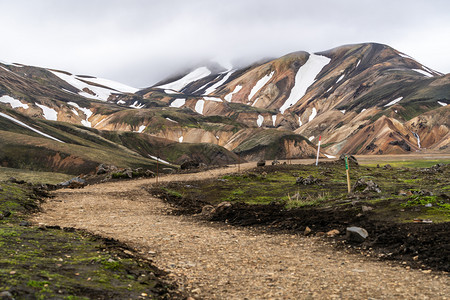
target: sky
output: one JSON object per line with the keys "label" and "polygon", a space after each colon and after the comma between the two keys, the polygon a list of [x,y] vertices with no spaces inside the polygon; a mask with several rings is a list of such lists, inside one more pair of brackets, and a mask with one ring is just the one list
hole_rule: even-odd
{"label": "sky", "polygon": [[4,61],[65,70],[75,74],[92,75],[114,80],[139,88],[148,87],[165,78],[208,60],[217,61],[226,66],[253,62],[264,58],[281,56],[296,51],[318,52],[347,44],[374,42],[386,44],[411,56],[426,66],[444,73],[450,73],[450,1],[446,0],[376,0],[313,0],[121,0],[0,0],[0,61]]}

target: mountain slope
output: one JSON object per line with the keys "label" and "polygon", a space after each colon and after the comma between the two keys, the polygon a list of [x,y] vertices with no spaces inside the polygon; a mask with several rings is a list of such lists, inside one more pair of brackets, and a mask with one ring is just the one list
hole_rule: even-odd
{"label": "mountain slope", "polygon": [[[139,91],[124,85],[91,76],[74,75],[67,72],[13,64],[0,64],[0,106],[13,109],[30,117],[70,123],[95,128],[100,136],[112,136],[101,132],[114,131],[134,133],[133,138],[121,133],[114,143],[131,146],[145,141],[157,148],[156,144],[179,148],[188,153],[195,148],[184,143],[209,143],[240,154],[247,159],[297,157],[309,157],[314,151],[318,138],[322,136],[324,154],[333,155],[344,153],[358,154],[405,153],[413,151],[450,151],[448,145],[450,130],[448,107],[450,100],[450,74],[445,75],[426,67],[405,54],[386,45],[367,43],[339,47],[318,53],[296,52],[274,59],[266,59],[242,68],[226,69],[214,64],[199,65],[192,69],[164,80],[153,86]],[[170,156],[173,162],[179,162],[179,157]],[[142,147],[134,149],[142,155]],[[203,157],[207,162],[215,159]]]}

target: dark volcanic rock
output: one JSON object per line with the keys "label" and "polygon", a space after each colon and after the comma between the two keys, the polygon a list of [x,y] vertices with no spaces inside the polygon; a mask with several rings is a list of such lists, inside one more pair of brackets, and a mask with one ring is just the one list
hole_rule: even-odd
{"label": "dark volcanic rock", "polygon": [[409,152],[410,150],[411,152],[411,147],[404,141],[406,140],[402,140],[400,141],[392,141],[388,143],[391,145],[395,145],[400,147],[404,150]]}
{"label": "dark volcanic rock", "polygon": [[200,163],[196,161],[192,160],[188,161],[187,161],[181,164],[180,168],[183,170],[185,170],[197,168],[199,167]]}
{"label": "dark volcanic rock", "polygon": [[257,162],[257,166],[260,167],[265,166],[266,163],[265,160],[260,160]]}
{"label": "dark volcanic rock", "polygon": [[367,180],[366,178],[362,177],[363,178],[359,178],[355,184],[352,189],[352,192],[360,192],[364,193],[371,192],[381,193],[381,190],[377,184],[371,180]]}

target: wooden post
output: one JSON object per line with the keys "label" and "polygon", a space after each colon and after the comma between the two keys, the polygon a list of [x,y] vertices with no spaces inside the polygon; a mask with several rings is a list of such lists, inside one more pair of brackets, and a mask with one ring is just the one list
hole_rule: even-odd
{"label": "wooden post", "polygon": [[346,154],[345,159],[345,163],[347,179],[348,191],[349,195],[351,192],[351,186],[349,173],[349,169],[348,158]]}

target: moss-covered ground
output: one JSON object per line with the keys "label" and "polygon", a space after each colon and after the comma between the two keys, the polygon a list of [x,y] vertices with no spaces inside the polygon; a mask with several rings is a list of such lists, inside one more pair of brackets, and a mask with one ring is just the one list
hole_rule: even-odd
{"label": "moss-covered ground", "polygon": [[7,291],[12,294],[15,299],[161,299],[182,298],[175,292],[168,292],[175,289],[164,282],[160,279],[164,274],[138,255],[134,250],[114,240],[107,240],[82,231],[77,231],[70,228],[55,228],[31,226],[26,220],[27,215],[39,209],[39,199],[45,192],[42,187],[29,184],[19,184],[6,181],[1,181],[0,189],[0,292]]}
{"label": "moss-covered ground", "polygon": [[[355,182],[361,178],[375,182],[381,188],[381,193],[373,192],[356,192],[348,194],[346,175],[344,166],[338,163],[325,163],[318,166],[312,165],[291,165],[269,166],[259,168],[240,174],[227,175],[217,179],[187,184],[172,183],[165,188],[186,197],[210,203],[214,205],[224,201],[252,204],[260,204],[281,203],[288,209],[299,207],[311,207],[320,208],[339,207],[339,209],[354,209],[356,201],[358,206],[368,206],[372,209],[371,218],[399,222],[411,222],[415,219],[429,219],[435,222],[450,222],[450,200],[448,195],[450,187],[450,168],[448,164],[438,168],[419,168],[373,167],[362,166],[350,167],[350,177],[352,189]],[[298,177],[307,178],[311,175],[315,183],[305,185],[296,183]],[[426,163],[409,162],[409,164],[430,165]],[[408,165],[407,161],[402,165]]]}

